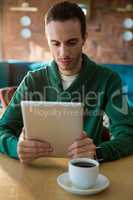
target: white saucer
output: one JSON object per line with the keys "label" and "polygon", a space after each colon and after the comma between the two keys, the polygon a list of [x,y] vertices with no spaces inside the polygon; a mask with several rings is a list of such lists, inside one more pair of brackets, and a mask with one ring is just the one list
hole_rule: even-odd
{"label": "white saucer", "polygon": [[90,195],[98,193],[104,190],[108,187],[110,183],[108,178],[105,176],[101,174],[99,174],[96,184],[96,185],[91,188],[87,189],[80,189],[76,187],[73,185],[72,184],[69,178],[68,172],[64,173],[59,176],[58,175],[57,182],[61,188],[62,187],[65,190],[74,194],[83,195]]}

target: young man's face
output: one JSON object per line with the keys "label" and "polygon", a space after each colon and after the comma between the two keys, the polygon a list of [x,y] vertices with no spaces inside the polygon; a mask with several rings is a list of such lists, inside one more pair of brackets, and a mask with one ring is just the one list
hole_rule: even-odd
{"label": "young man's face", "polygon": [[80,22],[77,20],[68,20],[63,22],[57,21],[53,21],[49,22],[46,26],[46,34],[48,41],[49,47],[52,55],[57,64],[60,71],[62,73],[65,75],[72,75],[78,72],[80,72],[79,71],[81,67],[81,61],[82,47],[84,43],[84,39],[82,38],[81,31]]}

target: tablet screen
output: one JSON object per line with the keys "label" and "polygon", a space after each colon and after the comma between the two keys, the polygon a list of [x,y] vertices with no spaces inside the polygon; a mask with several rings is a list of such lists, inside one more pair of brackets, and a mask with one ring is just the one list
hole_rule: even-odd
{"label": "tablet screen", "polygon": [[23,119],[26,136],[28,138],[43,140],[49,142],[53,146],[54,150],[53,156],[60,157],[64,157],[66,156],[68,147],[74,142],[76,138],[78,138],[83,129],[83,104],[81,103],[65,102],[52,102],[32,101],[22,101],[21,104]]}

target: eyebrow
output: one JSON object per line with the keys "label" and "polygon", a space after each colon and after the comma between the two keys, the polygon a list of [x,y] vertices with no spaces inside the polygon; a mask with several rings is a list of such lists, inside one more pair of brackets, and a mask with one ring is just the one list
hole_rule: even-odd
{"label": "eyebrow", "polygon": [[[69,40],[65,41],[66,43],[71,42],[77,41],[79,39],[77,38],[70,38],[72,39],[67,39]],[[59,41],[52,39],[51,42],[61,42]]]}

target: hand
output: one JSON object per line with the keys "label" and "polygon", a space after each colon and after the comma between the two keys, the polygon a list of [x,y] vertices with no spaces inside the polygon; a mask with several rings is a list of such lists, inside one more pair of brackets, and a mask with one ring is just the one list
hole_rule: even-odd
{"label": "hand", "polygon": [[96,146],[93,143],[92,139],[88,138],[85,134],[86,133],[81,133],[80,137],[75,140],[72,144],[72,145],[69,146],[68,150],[68,154],[67,154],[69,158],[70,156],[71,160],[73,158],[83,157],[94,158],[96,150]]}
{"label": "hand", "polygon": [[40,157],[44,157],[51,156],[52,152],[53,152],[53,148],[52,147],[48,142],[44,141],[35,140],[31,139],[26,139],[25,137],[25,133],[23,128],[21,135],[20,133],[20,135],[18,143],[17,150],[18,156],[20,160],[20,162],[25,163],[29,163],[34,160]]}

